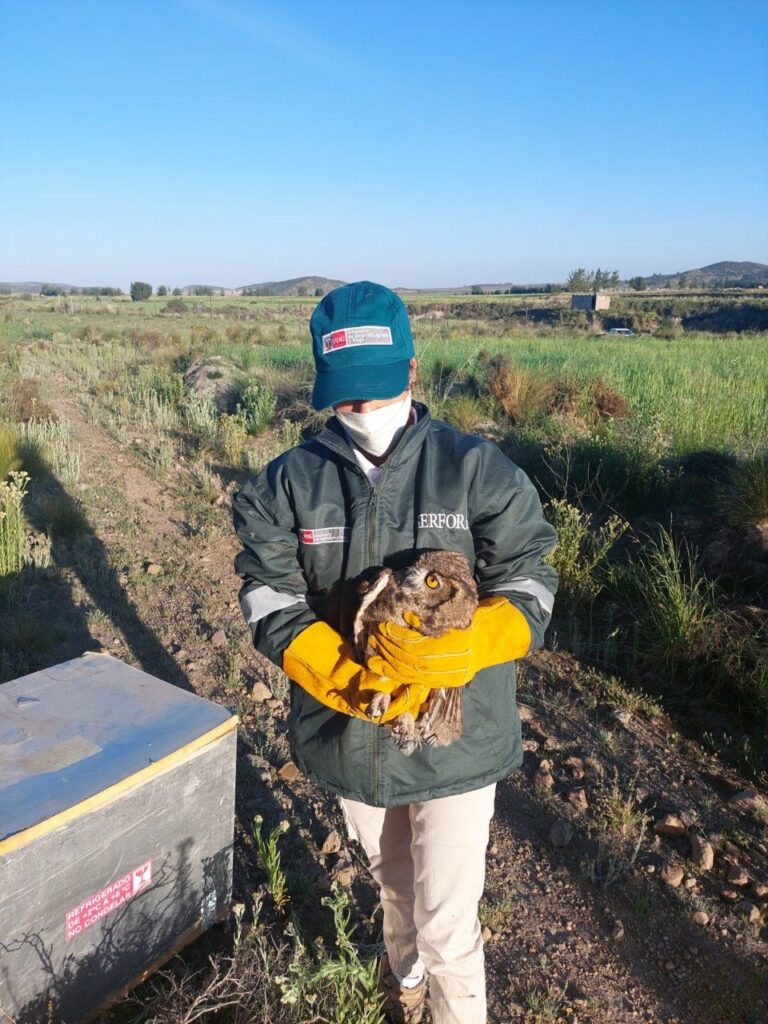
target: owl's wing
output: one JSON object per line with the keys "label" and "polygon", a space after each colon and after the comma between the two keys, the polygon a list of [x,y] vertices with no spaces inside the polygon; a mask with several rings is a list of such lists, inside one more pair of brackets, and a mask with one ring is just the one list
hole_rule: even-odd
{"label": "owl's wing", "polygon": [[427,707],[418,720],[418,729],[422,739],[427,745],[434,747],[446,746],[458,739],[461,735],[463,730],[462,687],[434,689],[430,695]]}
{"label": "owl's wing", "polygon": [[383,568],[377,576],[371,581],[361,599],[359,607],[353,623],[353,638],[359,659],[364,659],[367,653],[367,647],[368,635],[373,624],[370,617],[369,609],[389,583],[392,577],[391,569]]}

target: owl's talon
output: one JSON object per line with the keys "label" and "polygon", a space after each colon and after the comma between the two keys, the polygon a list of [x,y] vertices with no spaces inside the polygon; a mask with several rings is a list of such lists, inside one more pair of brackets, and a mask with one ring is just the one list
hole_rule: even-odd
{"label": "owl's talon", "polygon": [[422,746],[421,739],[415,718],[409,712],[404,712],[391,722],[391,734],[393,742],[405,756],[409,756]]}
{"label": "owl's talon", "polygon": [[384,692],[378,692],[372,698],[367,708],[366,713],[371,720],[375,721],[381,718],[386,711],[391,701],[391,696]]}

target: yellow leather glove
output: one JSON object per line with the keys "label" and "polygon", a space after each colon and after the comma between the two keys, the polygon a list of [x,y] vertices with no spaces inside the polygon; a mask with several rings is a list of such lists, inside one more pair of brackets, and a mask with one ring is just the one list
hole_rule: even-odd
{"label": "yellow leather glove", "polygon": [[372,697],[376,692],[385,692],[392,695],[392,700],[384,714],[375,719],[376,724],[386,723],[407,710],[415,715],[429,692],[422,686],[403,685],[402,681],[380,675],[357,662],[354,647],[326,622],[318,621],[301,631],[286,649],[283,656],[283,670],[286,675],[323,704],[343,714],[369,720],[366,711]]}
{"label": "yellow leather glove", "polygon": [[[469,682],[481,669],[523,657],[530,649],[532,634],[525,616],[504,597],[494,596],[481,600],[470,625],[464,630],[450,630],[439,638],[423,636],[414,629],[391,622],[380,623],[374,628],[369,644],[378,652],[367,659],[367,666],[371,671],[428,689],[462,686]],[[411,622],[418,625],[418,617],[411,615]]]}

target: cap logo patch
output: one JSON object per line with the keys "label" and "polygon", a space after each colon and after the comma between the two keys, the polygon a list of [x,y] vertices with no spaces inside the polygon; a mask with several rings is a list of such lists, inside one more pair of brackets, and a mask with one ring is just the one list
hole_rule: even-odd
{"label": "cap logo patch", "polygon": [[334,331],[322,336],[323,353],[327,354],[342,349],[350,347],[366,346],[393,345],[391,329],[385,326],[357,326]]}
{"label": "cap logo patch", "polygon": [[299,529],[299,538],[302,543],[306,545],[314,545],[332,543],[348,543],[350,530],[349,527],[325,527],[327,528],[307,529]]}

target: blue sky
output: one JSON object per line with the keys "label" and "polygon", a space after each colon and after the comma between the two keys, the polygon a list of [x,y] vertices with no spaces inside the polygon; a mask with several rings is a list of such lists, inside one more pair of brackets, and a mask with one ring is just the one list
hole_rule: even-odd
{"label": "blue sky", "polygon": [[201,282],[232,286],[310,274],[421,287],[481,282],[562,280],[575,266],[617,268],[623,276],[688,269],[723,259],[768,261],[768,5],[762,0],[650,0],[642,1],[511,0],[507,2],[271,3],[219,0],[0,2],[0,280],[41,280],[126,286],[134,278],[173,286]]}

